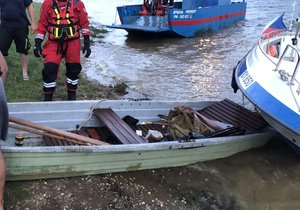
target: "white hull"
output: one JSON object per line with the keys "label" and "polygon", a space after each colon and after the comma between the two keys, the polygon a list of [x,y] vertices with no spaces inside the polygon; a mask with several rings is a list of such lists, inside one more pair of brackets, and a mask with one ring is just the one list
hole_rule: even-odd
{"label": "white hull", "polygon": [[285,32],[278,35],[278,34],[269,38],[263,37],[248,54],[238,65],[236,69],[235,76],[236,81],[239,88],[242,92],[257,108],[260,112],[262,116],[271,126],[288,139],[296,151],[300,153],[300,81],[300,40],[297,44],[292,41],[295,35],[288,32]]}
{"label": "white hull", "polygon": [[286,139],[296,151],[300,148],[299,139],[299,134],[295,133],[291,130],[283,125],[279,122],[275,120],[272,117],[261,111],[260,112],[261,116],[268,122],[268,124],[272,127],[282,135],[286,138]]}

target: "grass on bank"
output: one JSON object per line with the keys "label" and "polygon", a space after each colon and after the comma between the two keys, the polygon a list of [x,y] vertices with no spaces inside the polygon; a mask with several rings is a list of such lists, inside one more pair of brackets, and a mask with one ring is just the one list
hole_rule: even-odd
{"label": "grass on bank", "polygon": [[[8,102],[19,102],[38,101],[42,101],[44,96],[43,91],[42,71],[43,67],[43,58],[36,58],[33,54],[34,40],[35,34],[30,32],[29,39],[31,43],[31,48],[29,51],[29,60],[28,73],[30,80],[28,81],[23,81],[22,76],[22,71],[20,59],[20,54],[16,53],[16,48],[13,42],[10,48],[9,54],[6,58],[8,66],[8,72],[7,79],[5,85],[6,94]],[[124,95],[125,93],[126,85],[122,83],[118,84],[114,87],[106,87],[101,85],[96,82],[88,80],[82,71],[80,77],[77,94],[77,99],[85,100],[88,99],[97,99],[105,97],[110,98],[114,95]],[[56,90],[54,96],[54,100],[66,100],[67,96],[65,85],[65,63],[64,58],[60,65],[60,70],[59,79],[57,79],[57,83]],[[37,22],[39,18],[39,13],[41,4],[39,3],[33,3],[36,18]]]}
{"label": "grass on bank", "polygon": [[[6,58],[8,66],[8,72],[7,79],[5,83],[5,89],[8,102],[19,102],[38,101],[42,101],[44,96],[43,91],[42,71],[43,67],[43,58],[36,58],[33,54],[34,40],[35,34],[30,33],[29,37],[31,44],[31,48],[29,51],[29,61],[28,72],[30,80],[28,81],[23,81],[21,64],[20,59],[20,54],[16,53],[15,43],[10,46],[9,54]],[[80,78],[77,94],[77,99],[85,100],[94,99],[110,98],[111,99],[124,95],[127,87],[125,83],[121,82],[113,87],[109,87],[103,86],[96,82],[87,79],[82,71]],[[9,209],[17,203],[25,200],[32,196],[27,184],[31,182],[6,182],[5,189],[5,206]],[[66,100],[67,95],[65,85],[65,62],[63,60],[60,66],[60,77],[57,81],[57,87],[54,96],[54,100]],[[106,31],[105,31],[91,27],[95,37],[101,38]],[[38,22],[41,3],[33,3],[36,19]]]}

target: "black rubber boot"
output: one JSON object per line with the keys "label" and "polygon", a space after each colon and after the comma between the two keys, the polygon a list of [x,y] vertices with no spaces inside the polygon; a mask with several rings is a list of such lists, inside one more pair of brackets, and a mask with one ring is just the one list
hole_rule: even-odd
{"label": "black rubber boot", "polygon": [[48,94],[45,94],[44,97],[44,101],[52,101],[53,99],[53,93],[51,94],[52,93]]}
{"label": "black rubber boot", "polygon": [[72,101],[76,100],[76,92],[74,91],[68,91],[68,100],[70,101],[74,100]]}

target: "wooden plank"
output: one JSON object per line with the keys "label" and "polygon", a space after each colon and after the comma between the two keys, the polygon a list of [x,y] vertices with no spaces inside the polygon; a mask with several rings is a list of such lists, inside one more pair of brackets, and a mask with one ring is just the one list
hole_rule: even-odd
{"label": "wooden plank", "polygon": [[[239,105],[235,106],[236,110],[237,108],[240,109],[241,109],[244,115],[247,116],[248,120],[250,119],[252,122],[258,126],[265,126],[267,124],[265,120],[256,112],[251,111]],[[227,104],[235,104],[235,103],[227,99],[226,99],[223,101]]]}
{"label": "wooden plank", "polygon": [[215,106],[212,106],[207,109],[200,112],[202,114],[211,119],[214,119],[223,122],[227,122],[234,125],[238,125],[241,124],[241,120],[239,120],[236,118],[236,114],[231,112],[229,114],[223,111],[223,109],[221,109]]}
{"label": "wooden plank", "polygon": [[101,126],[103,127],[97,127],[96,129],[99,134],[100,134],[101,138],[107,142],[109,142],[111,144],[121,144],[121,143],[114,135],[106,126]]}
{"label": "wooden plank", "polygon": [[230,117],[228,118],[232,117],[231,118],[236,120],[241,123],[244,124],[244,127],[260,127],[261,125],[260,121],[259,123],[259,118],[251,113],[250,111],[243,108],[244,107],[234,106],[233,104],[229,104],[224,101],[224,103],[220,103],[215,105],[215,109],[220,109],[222,110],[227,109],[227,114],[225,115]]}
{"label": "wooden plank", "polygon": [[130,144],[145,143],[146,141],[135,133],[136,132],[118,116],[117,115],[111,108],[103,108],[101,109],[94,109],[93,112],[109,129],[119,140],[121,142],[124,144]]}
{"label": "wooden plank", "polygon": [[130,136],[126,136],[128,135],[126,131],[124,132],[119,130],[120,129],[123,127],[121,126],[120,125],[118,130],[118,122],[115,120],[107,114],[105,112],[107,111],[103,110],[94,110],[94,112],[99,119],[103,121],[103,122],[116,137],[124,144],[130,144],[131,142]]}
{"label": "wooden plank", "polygon": [[55,146],[59,146],[59,145],[55,138],[51,138],[50,136],[51,142],[52,140],[52,145]]}
{"label": "wooden plank", "polygon": [[70,142],[62,140],[47,136],[43,136],[43,138],[45,141],[47,146],[64,146],[77,145],[79,145],[71,142]]}
{"label": "wooden plank", "polygon": [[231,112],[236,114],[238,119],[239,119],[244,122],[247,122],[252,121],[252,122],[248,124],[254,124],[258,126],[262,125],[260,124],[265,124],[264,120],[258,115],[256,113],[249,110],[227,99],[226,99],[221,102],[223,103],[217,104],[217,106],[221,106],[227,109]]}
{"label": "wooden plank", "polygon": [[47,146],[54,146],[52,141],[50,137],[48,136],[43,136],[43,138],[45,141]]}
{"label": "wooden plank", "polygon": [[87,137],[89,137],[89,135],[87,131],[85,130],[80,130],[76,131],[77,133],[77,134]]}
{"label": "wooden plank", "polygon": [[240,112],[233,108],[229,106],[226,106],[223,102],[216,103],[206,109],[206,113],[211,116],[221,121],[223,120],[227,120],[228,122],[237,123],[242,122],[244,121],[243,116]]}
{"label": "wooden plank", "polygon": [[75,143],[62,140],[62,141],[65,147],[66,146],[72,146],[77,145],[79,144],[75,144]]}
{"label": "wooden plank", "polygon": [[266,124],[266,122],[258,115],[256,113],[249,110],[227,99],[224,100],[216,103],[204,109],[199,111],[199,113],[200,113],[211,119],[217,120],[222,122],[226,122],[234,125],[235,126],[240,126],[248,130],[257,130],[263,128]]}
{"label": "wooden plank", "polygon": [[213,132],[205,136],[208,137],[215,137],[228,136],[237,135],[241,135],[245,134],[246,130],[245,129],[241,129],[241,127],[233,127],[229,128]]}
{"label": "wooden plank", "polygon": [[[62,141],[65,146],[70,146],[79,145],[79,144],[69,141],[63,140]],[[71,132],[76,134],[76,131],[73,131]]]}
{"label": "wooden plank", "polygon": [[110,130],[106,127],[102,126],[104,127],[97,127],[96,130],[102,138],[102,139],[106,140],[108,138],[113,135]]}
{"label": "wooden plank", "polygon": [[16,124],[20,125],[24,127],[28,127],[34,130],[38,131],[38,133],[42,132],[46,133],[43,135],[47,135],[48,134],[53,136],[54,135],[62,137],[64,137],[64,140],[69,141],[69,140],[73,142],[74,141],[78,142],[80,145],[80,143],[85,144],[106,145],[108,144],[106,142],[102,142],[98,140],[92,139],[87,137],[81,136],[75,133],[67,132],[67,131],[55,128],[53,128],[40,124],[29,121],[19,118],[9,115],[9,121]]}
{"label": "wooden plank", "polygon": [[93,128],[87,128],[86,131],[90,136],[91,138],[100,140],[101,139],[99,133]]}
{"label": "wooden plank", "polygon": [[59,147],[60,146],[64,146],[63,142],[61,142],[63,141],[59,139],[55,139]]}

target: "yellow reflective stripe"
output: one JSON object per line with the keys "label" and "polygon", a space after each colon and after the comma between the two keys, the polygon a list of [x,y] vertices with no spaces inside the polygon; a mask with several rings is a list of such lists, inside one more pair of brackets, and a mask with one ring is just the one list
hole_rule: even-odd
{"label": "yellow reflective stripe", "polygon": [[56,29],[55,27],[54,32],[54,37],[59,37],[58,32],[59,32],[57,27]]}
{"label": "yellow reflective stripe", "polygon": [[69,13],[66,13],[66,19],[68,24],[72,23],[71,22],[69,19]]}
{"label": "yellow reflective stripe", "polygon": [[69,27],[70,31],[70,36],[74,36],[73,29],[72,27]]}
{"label": "yellow reflective stripe", "polygon": [[[57,7],[58,5],[53,9],[55,14],[56,14],[56,23],[57,27],[53,27],[52,34],[54,37],[55,38],[60,38],[64,32],[65,34],[66,32],[67,36],[74,37],[77,33],[78,31],[72,26],[74,25],[71,19],[70,18],[70,9],[71,5],[70,0],[68,0],[66,11],[66,13],[62,16],[60,13],[60,11],[58,7]],[[67,22],[68,26],[65,26],[62,29],[59,25],[61,24],[61,21],[63,21],[64,26],[65,25],[65,21]],[[77,25],[78,28],[78,23],[76,23]],[[64,18],[62,19],[61,17],[62,17]]]}
{"label": "yellow reflective stripe", "polygon": [[60,14],[57,8],[55,8],[54,11],[57,16],[57,24],[60,24]]}

